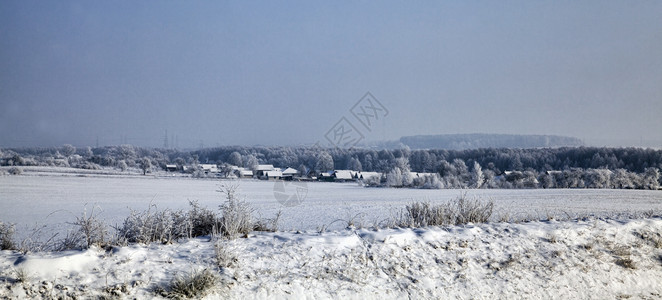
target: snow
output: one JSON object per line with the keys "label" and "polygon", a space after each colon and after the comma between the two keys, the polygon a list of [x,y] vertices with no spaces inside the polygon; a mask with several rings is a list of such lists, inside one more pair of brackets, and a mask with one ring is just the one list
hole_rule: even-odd
{"label": "snow", "polygon": [[[506,215],[513,219],[546,219],[549,215],[563,218],[587,215],[612,216],[662,210],[662,191],[624,190],[556,190],[439,190],[376,188],[364,188],[355,183],[339,183],[311,182],[301,183],[306,187],[305,197],[299,206],[286,206],[274,196],[274,188],[277,183],[250,179],[231,181],[204,179],[140,176],[78,176],[0,176],[0,221],[17,224],[17,234],[25,238],[25,233],[46,226],[41,232],[42,238],[48,238],[52,233],[65,231],[67,224],[84,213],[93,213],[110,225],[120,224],[129,214],[131,209],[144,211],[152,204],[159,209],[189,209],[188,200],[196,200],[204,207],[217,209],[224,199],[218,191],[220,184],[239,184],[238,195],[246,199],[256,210],[256,217],[271,218],[281,209],[280,229],[289,230],[342,229],[351,221],[357,225],[369,226],[382,223],[399,212],[406,204],[415,201],[446,202],[465,193],[470,197],[495,201],[495,216]],[[301,185],[288,184],[284,193],[295,193]]]}
{"label": "snow", "polygon": [[[17,236],[38,228],[42,238],[62,233],[76,216],[93,213],[111,225],[121,223],[131,209],[146,210],[151,204],[161,209],[188,209],[188,200],[198,200],[201,205],[215,209],[224,200],[217,191],[222,184],[239,184],[238,196],[245,198],[255,209],[255,216],[269,218],[282,210],[280,231],[274,233],[254,232],[247,237],[231,241],[218,241],[209,237],[184,240],[171,244],[132,245],[107,249],[93,248],[83,251],[20,253],[6,250],[0,252],[0,298],[56,298],[60,296],[87,298],[106,296],[141,299],[158,297],[153,291],[159,287],[166,288],[175,276],[206,269],[217,273],[218,279],[208,298],[255,299],[314,299],[489,298],[662,298],[662,218],[618,219],[619,214],[629,215],[662,210],[662,191],[606,190],[431,190],[367,188],[352,184],[305,182],[306,196],[300,206],[284,206],[274,195],[274,182],[251,180],[226,181],[177,177],[127,176],[88,173],[75,175],[63,173],[42,175],[0,176],[0,221],[17,224]],[[446,202],[462,194],[494,201],[497,216],[506,214],[514,218],[546,219],[550,216],[594,216],[572,221],[545,221],[477,224],[411,229],[360,229],[382,223],[412,201]],[[215,264],[214,243],[223,245],[237,256],[237,263],[221,269]],[[292,192],[303,187],[292,185]]]}
{"label": "snow", "polygon": [[[96,248],[79,252],[23,254],[7,251],[0,252],[0,278],[5,278],[4,288],[0,289],[0,297],[17,298],[46,294],[53,296],[65,294],[88,298],[116,293],[125,298],[149,298],[158,297],[152,291],[159,287],[165,288],[175,276],[198,270],[211,269],[219,278],[207,299],[225,298],[236,299],[335,299],[340,298],[361,299],[441,298],[446,299],[489,298],[580,299],[633,298],[662,298],[662,248],[651,239],[641,238],[643,232],[662,234],[662,218],[621,221],[591,219],[583,221],[511,223],[494,223],[460,226],[378,230],[360,229],[319,233],[315,231],[297,232],[256,233],[233,241],[221,241],[237,255],[238,263],[227,268],[216,267],[214,259],[214,239],[198,238],[167,245],[134,245],[106,250]],[[20,269],[27,270],[30,275],[22,284],[13,280]],[[634,266],[628,267],[618,264],[621,258],[629,258]]]}

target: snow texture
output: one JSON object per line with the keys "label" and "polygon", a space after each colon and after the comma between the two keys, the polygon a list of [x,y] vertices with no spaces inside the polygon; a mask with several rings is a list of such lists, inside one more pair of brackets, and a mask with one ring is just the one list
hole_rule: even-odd
{"label": "snow texture", "polygon": [[[79,252],[24,254],[8,251],[0,251],[0,275],[4,286],[0,291],[1,298],[46,298],[62,296],[84,298],[116,296],[120,298],[160,298],[153,291],[164,288],[179,274],[206,269],[215,272],[218,279],[206,299],[226,298],[235,299],[427,299],[607,299],[620,298],[653,299],[662,297],[662,218],[622,221],[592,219],[583,221],[511,223],[500,223],[415,229],[349,230],[321,233],[313,231],[301,232],[253,233],[247,237],[231,241],[216,241],[204,237],[167,245],[134,245],[106,250],[95,248]],[[214,243],[222,243],[237,255],[237,262],[226,268],[219,268],[214,261]],[[27,274],[20,283],[18,274]]]}

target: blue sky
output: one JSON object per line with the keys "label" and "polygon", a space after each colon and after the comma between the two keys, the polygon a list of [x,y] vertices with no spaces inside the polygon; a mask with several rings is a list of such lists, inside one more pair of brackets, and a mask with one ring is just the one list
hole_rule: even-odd
{"label": "blue sky", "polygon": [[1,1],[0,6],[0,136],[0,146],[50,146],[70,143],[78,146],[127,142],[144,146],[161,146],[166,129],[181,147],[232,145],[296,145],[324,140],[324,135],[369,90],[390,112],[369,132],[364,132],[367,140],[396,139],[403,135],[461,133],[554,134],[578,137],[593,145],[662,146],[662,1],[431,1],[409,2],[385,1],[107,1]]}

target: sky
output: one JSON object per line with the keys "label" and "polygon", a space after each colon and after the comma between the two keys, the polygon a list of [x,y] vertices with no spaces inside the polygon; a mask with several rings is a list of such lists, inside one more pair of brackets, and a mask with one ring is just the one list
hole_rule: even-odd
{"label": "sky", "polygon": [[[21,1],[0,0],[0,147],[57,146],[68,144],[83,146],[130,144],[163,148],[167,131],[168,147],[191,148],[230,145],[272,145],[329,144],[340,123],[353,130],[362,141],[393,140],[406,135],[470,133],[547,134],[579,137],[589,145],[662,147],[662,1],[178,1]],[[367,127],[354,114],[368,91],[379,112]]]}

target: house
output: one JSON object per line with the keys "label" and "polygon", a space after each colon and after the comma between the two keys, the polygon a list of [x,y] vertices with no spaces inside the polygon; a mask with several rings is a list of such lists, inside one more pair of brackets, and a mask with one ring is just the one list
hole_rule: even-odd
{"label": "house", "polygon": [[234,167],[233,170],[234,175],[238,178],[253,178],[253,171],[249,169],[241,167]]}
{"label": "house", "polygon": [[274,171],[276,171],[275,167],[273,165],[269,164],[266,164],[262,165],[258,165],[254,170],[254,176],[261,179],[265,176],[265,172]]}
{"label": "house", "polygon": [[299,175],[299,171],[290,167],[287,168],[282,170],[282,179],[285,180],[293,180],[295,176]]}
{"label": "house", "polygon": [[165,169],[169,172],[173,172],[177,171],[178,168],[176,164],[167,164]]}
{"label": "house", "polygon": [[219,171],[217,165],[213,164],[200,164],[199,167],[206,173],[218,173]]}
{"label": "house", "polygon": [[339,182],[350,181],[354,179],[354,177],[352,175],[353,171],[349,170],[335,170],[334,172],[333,170],[332,176],[334,181],[341,181]]}
{"label": "house", "polygon": [[356,179],[361,180],[367,180],[371,178],[380,179],[382,176],[382,174],[378,172],[357,172],[356,175]]}
{"label": "house", "polygon": [[266,171],[262,174],[265,174],[259,178],[261,179],[270,180],[278,180],[282,179],[283,175],[283,174],[281,171],[277,170],[272,170],[270,171]]}
{"label": "house", "polygon": [[299,171],[293,168],[289,167],[287,168],[282,170],[282,172],[284,176],[288,175],[292,176],[300,174],[299,173]]}
{"label": "house", "polygon": [[333,173],[335,172],[331,171],[326,171],[328,172],[323,172],[318,175],[317,177],[319,181],[326,181],[330,182],[334,181]]}

